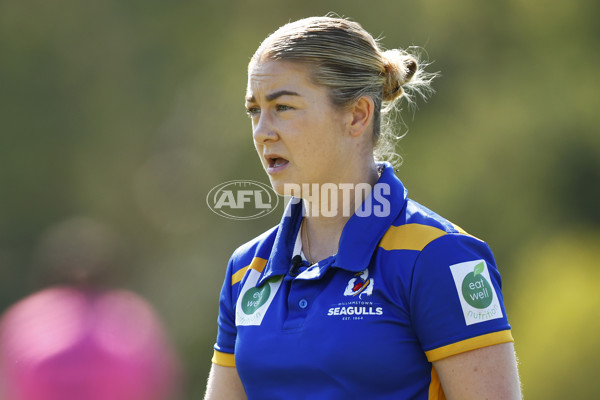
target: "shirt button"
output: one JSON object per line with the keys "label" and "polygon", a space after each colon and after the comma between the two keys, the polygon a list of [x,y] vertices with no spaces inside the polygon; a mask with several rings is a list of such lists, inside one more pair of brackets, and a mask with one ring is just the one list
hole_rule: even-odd
{"label": "shirt button", "polygon": [[308,305],[308,301],[305,299],[301,299],[298,304],[301,309],[305,309]]}

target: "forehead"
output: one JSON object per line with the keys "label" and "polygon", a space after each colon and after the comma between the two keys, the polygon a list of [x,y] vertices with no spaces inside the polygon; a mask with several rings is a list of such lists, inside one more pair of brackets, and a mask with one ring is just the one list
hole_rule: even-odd
{"label": "forehead", "polygon": [[280,61],[274,61],[268,60],[250,66],[248,73],[248,80],[246,98],[253,98],[257,100],[264,97],[270,93],[277,91],[286,90],[296,92],[302,95],[306,95],[310,92],[315,91],[324,91],[324,89],[313,84],[310,79],[310,68],[302,64]]}

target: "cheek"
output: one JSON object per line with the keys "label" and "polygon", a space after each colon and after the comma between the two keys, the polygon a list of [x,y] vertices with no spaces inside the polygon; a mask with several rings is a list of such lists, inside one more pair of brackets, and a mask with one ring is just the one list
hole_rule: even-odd
{"label": "cheek", "polygon": [[306,141],[307,145],[311,152],[321,154],[325,153],[330,154],[340,150],[342,135],[338,126],[326,119],[317,124],[313,124],[309,127]]}
{"label": "cheek", "polygon": [[260,144],[255,142],[254,145],[257,155],[259,158],[260,163],[263,164],[265,163],[262,156],[261,156],[263,152],[263,148],[264,146]]}

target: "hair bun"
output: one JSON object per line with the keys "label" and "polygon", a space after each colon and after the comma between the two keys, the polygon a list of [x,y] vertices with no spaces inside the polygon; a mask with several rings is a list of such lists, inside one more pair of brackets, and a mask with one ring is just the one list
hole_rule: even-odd
{"label": "hair bun", "polygon": [[385,101],[392,101],[403,94],[402,86],[403,86],[410,82],[417,71],[418,67],[417,62],[414,57],[403,51],[394,49],[383,52],[384,66],[385,70],[384,72],[385,80],[383,90],[383,95],[382,99]]}

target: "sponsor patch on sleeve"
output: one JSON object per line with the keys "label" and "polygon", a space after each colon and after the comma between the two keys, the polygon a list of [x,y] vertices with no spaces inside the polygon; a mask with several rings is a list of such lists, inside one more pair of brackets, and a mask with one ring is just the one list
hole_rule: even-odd
{"label": "sponsor patch on sleeve", "polygon": [[450,267],[456,287],[466,324],[469,325],[503,317],[502,310],[500,306],[499,300],[491,281],[487,265],[484,260],[477,260],[451,265]]}

